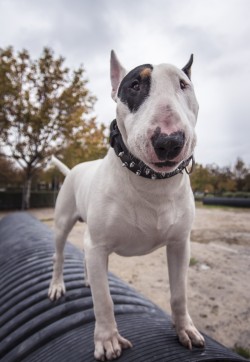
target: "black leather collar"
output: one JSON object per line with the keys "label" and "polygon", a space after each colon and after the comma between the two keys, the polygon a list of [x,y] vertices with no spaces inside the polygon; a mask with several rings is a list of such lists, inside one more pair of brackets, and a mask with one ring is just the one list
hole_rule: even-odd
{"label": "black leather collar", "polygon": [[[122,137],[117,124],[116,120],[112,120],[110,127],[110,145],[114,150],[116,154],[120,159],[123,167],[127,167],[131,171],[137,175],[150,179],[154,180],[159,179],[164,179],[169,178],[178,174],[185,170],[188,175],[193,171],[194,165],[194,158],[192,154],[188,159],[183,161],[174,171],[170,172],[156,172],[150,168],[143,162],[138,159],[129,152],[122,139]],[[186,169],[189,164],[192,160],[191,170],[189,171]]]}

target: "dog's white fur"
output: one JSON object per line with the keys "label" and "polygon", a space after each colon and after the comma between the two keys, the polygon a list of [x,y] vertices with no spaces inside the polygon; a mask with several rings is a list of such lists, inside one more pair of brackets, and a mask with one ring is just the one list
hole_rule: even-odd
{"label": "dog's white fur", "polygon": [[[92,292],[96,322],[94,337],[95,345],[94,357],[99,360],[111,360],[120,356],[123,348],[131,347],[131,343],[119,334],[114,316],[113,305],[109,290],[107,275],[109,253],[114,252],[123,256],[144,255],[162,246],[166,246],[171,294],[172,317],[180,342],[189,349],[192,345],[204,346],[204,339],[193,324],[187,309],[186,277],[190,259],[189,240],[194,214],[194,202],[188,175],[184,172],[168,179],[154,181],[137,176],[125,168],[121,167],[121,161],[110,148],[106,157],[102,160],[87,162],[78,165],[69,172],[66,166],[54,159],[59,168],[67,175],[57,199],[55,211],[56,247],[53,275],[49,290],[50,299],[59,299],[65,292],[63,277],[63,249],[69,232],[78,219],[84,220],[87,224],[84,240],[86,271]],[[173,171],[168,167],[159,169],[153,164],[159,161],[150,140],[155,129],[159,126],[166,135],[179,130],[185,131],[186,140],[181,154],[177,156],[175,161],[180,163],[192,155],[196,141],[195,128],[198,111],[198,106],[191,82],[184,72],[171,65],[165,64],[154,66],[152,71],[150,95],[136,112],[131,113],[126,105],[117,96],[118,86],[126,73],[113,51],[111,57],[111,71],[112,97],[117,103],[117,123],[127,148],[138,158],[156,171]],[[187,86],[183,91],[179,85],[180,79],[184,79]]]}

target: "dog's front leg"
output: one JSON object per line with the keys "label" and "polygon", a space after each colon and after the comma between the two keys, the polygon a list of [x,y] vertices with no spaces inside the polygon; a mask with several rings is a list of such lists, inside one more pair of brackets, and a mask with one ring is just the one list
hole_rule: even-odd
{"label": "dog's front leg", "polygon": [[108,257],[108,253],[104,245],[92,247],[90,246],[85,247],[85,255],[89,280],[91,289],[94,307],[94,311],[96,320],[94,336],[95,350],[94,355],[97,360],[105,361],[105,359],[110,360],[118,358],[121,354],[123,349],[132,347],[131,343],[120,335],[118,331],[114,315],[114,309],[112,300],[109,289],[107,273]]}
{"label": "dog's front leg", "polygon": [[177,334],[181,343],[187,348],[191,349],[192,345],[204,347],[205,342],[203,337],[195,327],[190,316],[189,315],[187,305],[187,275],[190,257],[190,251],[189,240],[182,242],[174,242],[167,246],[167,254],[169,274],[169,278],[171,295],[171,305],[173,322],[175,326]]}

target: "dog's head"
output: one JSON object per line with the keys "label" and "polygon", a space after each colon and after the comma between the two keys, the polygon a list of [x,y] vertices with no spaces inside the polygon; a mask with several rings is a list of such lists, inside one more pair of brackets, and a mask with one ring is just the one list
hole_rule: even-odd
{"label": "dog's head", "polygon": [[176,168],[181,162],[187,159],[192,155],[196,142],[195,126],[198,113],[198,105],[191,80],[191,68],[193,60],[192,54],[190,60],[182,70],[172,65],[168,64],[162,64],[154,66],[147,64],[139,66],[128,72],[123,68],[113,50],[111,53],[111,73],[112,97],[117,103],[117,124],[122,136],[124,142],[130,152],[137,158],[141,160],[152,169],[158,172],[169,172]]}

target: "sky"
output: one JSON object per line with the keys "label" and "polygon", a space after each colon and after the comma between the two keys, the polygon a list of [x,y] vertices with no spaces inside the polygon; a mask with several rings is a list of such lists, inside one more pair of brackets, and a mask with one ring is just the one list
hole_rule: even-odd
{"label": "sky", "polygon": [[250,0],[69,0],[0,0],[0,49],[12,45],[16,51],[26,48],[34,59],[41,55],[44,46],[52,47],[56,55],[62,55],[66,60],[66,65],[75,70],[82,64],[85,70],[89,89],[98,99],[95,105],[95,112],[98,121],[108,126],[115,117],[115,104],[110,95],[111,89],[109,73],[110,61],[110,52],[113,48],[124,67],[129,70],[141,64],[149,63],[153,64],[170,63],[182,68],[187,62],[191,53],[194,53],[194,63],[192,69],[192,78],[200,108],[196,130],[198,139],[195,155],[196,161],[205,165],[214,163],[220,166],[233,166],[239,156],[250,167],[250,90]]}

